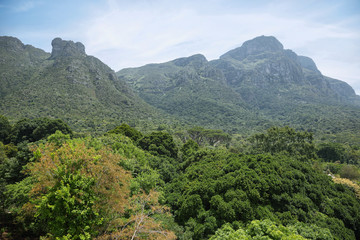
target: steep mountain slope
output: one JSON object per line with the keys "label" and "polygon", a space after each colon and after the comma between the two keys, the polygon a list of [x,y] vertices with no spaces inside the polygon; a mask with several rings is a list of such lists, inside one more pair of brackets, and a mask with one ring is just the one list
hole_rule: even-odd
{"label": "steep mountain slope", "polygon": [[148,121],[148,118],[159,119],[158,113],[151,107],[133,93],[124,82],[118,81],[115,72],[95,57],[86,55],[84,44],[64,41],[59,38],[54,39],[52,43],[53,49],[51,55],[41,50],[28,45],[22,44],[20,40],[10,37],[0,37],[0,51],[1,57],[0,70],[1,74],[0,83],[0,112],[8,117],[13,119],[43,117],[49,117],[60,118],[64,120],[77,130],[84,130],[88,128],[104,131],[107,125],[113,126],[123,121],[136,124]]}
{"label": "steep mountain slope", "polygon": [[360,130],[360,122],[355,120],[360,118],[360,102],[354,91],[347,83],[323,76],[311,58],[299,56],[290,50],[284,50],[283,46],[276,38],[262,36],[246,42],[239,48],[230,51],[221,56],[219,60],[215,60],[211,64],[223,72],[228,85],[243,97],[243,99],[255,109],[271,119],[301,128],[316,130],[322,129],[326,132],[337,132],[347,130]]}
{"label": "steep mountain slope", "polygon": [[359,131],[360,127],[359,119],[360,115],[360,98],[349,85],[344,82],[323,76],[311,58],[299,56],[290,50],[284,50],[283,46],[276,38],[262,36],[246,42],[240,47],[226,53],[217,60],[209,62],[201,55],[197,55],[187,58],[182,58],[162,64],[151,64],[139,68],[125,69],[117,72],[119,78],[129,83],[132,88],[148,103],[180,118],[192,120],[194,124],[200,124],[212,127],[242,131],[257,127],[265,128],[269,125],[290,125],[297,128],[318,131],[325,133],[336,133],[342,131]]}
{"label": "steep mountain slope", "polygon": [[247,105],[239,94],[231,89],[227,84],[223,73],[218,69],[212,67],[203,55],[198,54],[190,57],[177,59],[166,63],[158,64],[151,64],[138,68],[123,69],[117,73],[119,79],[126,81],[146,102],[193,125],[199,125],[225,129],[229,131],[239,132],[251,128],[268,123],[268,121],[263,119],[247,108]]}

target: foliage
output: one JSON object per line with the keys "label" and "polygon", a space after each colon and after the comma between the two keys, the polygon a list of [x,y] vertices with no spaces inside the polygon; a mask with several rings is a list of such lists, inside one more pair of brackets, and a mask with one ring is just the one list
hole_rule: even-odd
{"label": "foliage", "polygon": [[8,138],[10,134],[11,130],[11,126],[8,120],[5,116],[1,115],[0,116],[0,142],[6,143],[8,142]]}
{"label": "foliage", "polygon": [[201,127],[193,127],[195,128],[188,129],[187,132],[189,134],[190,138],[194,140],[198,145],[203,145],[208,144],[212,146],[215,146],[221,143],[226,143],[230,142],[231,138],[229,134],[225,133],[221,130],[205,129]]}
{"label": "foliage", "polygon": [[312,133],[308,132],[298,132],[293,129],[289,127],[271,127],[273,128],[267,129],[266,133],[256,134],[251,137],[250,140],[253,144],[254,152],[259,153],[269,153],[273,154],[278,153],[284,153],[288,154],[292,156],[301,156],[306,158],[304,159],[310,159],[316,157],[315,146],[313,142],[313,137]]}
{"label": "foliage", "polygon": [[61,130],[56,130],[56,132],[48,137],[47,140],[48,143],[52,143],[56,146],[59,147],[63,144],[70,140],[70,134],[65,134],[60,131]]}
{"label": "foliage", "polygon": [[11,141],[17,144],[23,141],[35,142],[43,138],[45,138],[54,133],[58,130],[65,134],[72,134],[72,131],[66,123],[59,119],[38,118],[39,119],[23,119],[17,122],[13,127],[12,133],[10,137],[11,137]]}
{"label": "foliage", "polygon": [[120,125],[113,129],[108,132],[110,134],[112,133],[125,135],[131,139],[136,142],[138,140],[143,136],[141,132],[136,130],[136,129],[131,127],[128,125],[124,123]]}
{"label": "foliage", "polygon": [[346,178],[337,178],[337,177],[332,180],[336,183],[345,185],[353,189],[358,199],[360,199],[360,188],[359,184],[357,184],[350,180]]}
{"label": "foliage", "polygon": [[158,156],[166,156],[172,158],[177,158],[177,154],[178,150],[176,145],[172,137],[169,133],[163,132],[153,132],[147,135],[146,135],[138,141],[138,145],[143,149],[150,152],[151,153]]}
{"label": "foliage", "polygon": [[35,216],[43,226],[47,226],[47,230],[53,237],[58,238],[58,237],[70,239],[89,239],[96,234],[95,230],[97,226],[101,225],[102,219],[97,218],[99,214],[95,208],[94,204],[96,199],[93,189],[95,182],[93,178],[86,177],[78,172],[72,173],[66,171],[66,167],[59,167],[54,173],[58,179],[58,182],[53,186],[49,188],[46,194],[42,196],[41,202],[37,206],[37,212]]}
{"label": "foliage", "polygon": [[176,220],[183,226],[190,226],[194,234],[193,239],[203,239],[214,233],[217,228],[228,222],[234,224],[238,222],[246,223],[256,219],[266,219],[275,220],[285,225],[299,221],[318,225],[320,227],[327,227],[336,238],[355,239],[354,233],[359,236],[360,203],[352,191],[339,185],[334,184],[329,177],[312,169],[308,163],[300,161],[287,155],[241,155],[222,150],[200,150],[189,157],[189,164],[184,173],[166,186],[166,194],[167,200],[175,213]]}
{"label": "foliage", "polygon": [[317,151],[317,155],[325,161],[330,162],[334,162],[338,161],[342,163],[344,163],[346,158],[345,153],[345,149],[342,144],[336,143],[324,143],[319,146],[319,150]]}
{"label": "foliage", "polygon": [[0,177],[8,184],[12,184],[21,180],[25,177],[23,172],[23,168],[27,163],[31,161],[32,156],[33,156],[26,143],[19,143],[16,148],[13,144],[4,145],[5,155],[7,156],[0,160]]}
{"label": "foliage", "polygon": [[343,178],[347,178],[351,180],[360,180],[360,171],[358,167],[351,165],[346,165],[342,167],[340,171],[340,176]]}
{"label": "foliage", "polygon": [[126,229],[122,231],[114,232],[108,235],[104,235],[97,239],[157,239],[161,240],[170,239],[177,239],[173,232],[170,231],[163,228],[161,221],[158,220],[159,216],[165,214],[169,214],[169,207],[161,206],[158,202],[159,192],[151,191],[147,194],[144,193],[135,195],[130,199],[130,206],[127,211],[131,216],[126,224],[127,225]]}
{"label": "foliage", "polygon": [[184,143],[180,150],[181,151],[183,155],[183,159],[187,159],[189,157],[199,149],[199,147],[198,143],[191,139],[190,139]]}
{"label": "foliage", "polygon": [[211,240],[240,240],[264,239],[272,240],[270,239],[279,240],[291,240],[289,239],[305,240],[305,238],[300,235],[295,231],[288,227],[284,227],[283,225],[279,225],[275,223],[270,220],[266,219],[261,221],[257,220],[252,221],[245,229],[241,228],[237,229],[236,231],[232,228],[230,224],[226,224],[221,228],[216,231],[215,235],[208,239]]}
{"label": "foliage", "polygon": [[49,53],[31,46],[22,44],[17,38],[0,37],[0,54],[4,60],[0,66],[0,71],[2,75],[0,79],[0,113],[15,121],[24,118],[34,119],[43,117],[60,118],[67,122],[72,129],[81,132],[103,133],[123,122],[133,123],[142,127],[167,122],[164,118],[166,117],[147,104],[135,94],[130,89],[124,82],[118,80],[113,70],[96,58],[91,56],[73,54],[50,59]]}
{"label": "foliage", "polygon": [[124,213],[126,198],[129,193],[128,187],[131,176],[116,164],[119,160],[119,156],[111,154],[105,150],[96,151],[85,146],[83,142],[74,141],[63,145],[57,149],[51,144],[47,144],[40,146],[39,150],[41,153],[38,160],[29,167],[30,175],[34,177],[36,181],[31,192],[31,195],[36,206],[36,216],[42,226],[51,234],[55,237],[65,237],[73,239],[90,239],[96,232],[97,226],[103,221],[107,224],[111,224]]}

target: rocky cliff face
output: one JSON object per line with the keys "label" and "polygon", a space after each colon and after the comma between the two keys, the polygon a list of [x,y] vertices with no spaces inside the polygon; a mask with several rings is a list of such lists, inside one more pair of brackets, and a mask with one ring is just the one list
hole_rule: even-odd
{"label": "rocky cliff face", "polygon": [[[313,60],[309,57],[299,56],[291,50],[285,50],[280,42],[273,37],[261,36],[248,41],[238,48],[230,51],[221,56],[219,60],[212,61],[212,65],[223,72],[229,85],[242,96],[248,102],[261,108],[265,108],[270,104],[282,102],[286,99],[291,102],[293,101],[308,102],[332,102],[347,98],[355,97],[354,93],[350,96],[342,93],[349,92],[341,90],[336,91],[327,78],[325,78],[317,68]],[[338,83],[337,87],[342,88]]]}
{"label": "rocky cliff face", "polygon": [[84,130],[89,129],[103,131],[124,121],[129,123],[138,124],[145,122],[150,118],[156,119],[158,113],[141,99],[123,82],[119,81],[114,71],[95,57],[86,55],[84,44],[55,38],[52,42],[53,49],[51,55],[39,49],[22,44],[20,40],[13,38],[0,37],[0,52],[4,61],[0,63],[1,74],[0,81],[0,112],[12,119],[43,117],[61,118],[67,122],[76,130]]}
{"label": "rocky cliff face", "polygon": [[74,43],[73,41],[67,41],[63,40],[60,38],[55,38],[52,42],[52,48],[51,59],[54,59],[61,56],[67,57],[74,56],[86,56],[85,50],[85,46],[82,43],[78,42]]}
{"label": "rocky cliff face", "polygon": [[[261,36],[245,42],[241,47],[232,50],[222,55],[219,59],[208,62],[205,57],[199,54],[186,58],[176,59],[167,63],[147,65],[143,67],[119,71],[117,75],[126,82],[146,101],[150,104],[182,119],[191,119],[195,124],[227,129],[231,128],[240,131],[255,127],[282,124],[286,124],[294,126],[306,126],[313,129],[322,128],[324,123],[328,124],[328,129],[333,129],[331,123],[340,122],[347,118],[351,123],[352,113],[344,114],[341,119],[336,117],[341,115],[339,106],[356,106],[355,93],[349,89],[347,84],[340,81],[332,80],[322,75],[311,58],[298,55],[290,50],[284,49],[283,45],[274,37]],[[359,108],[355,107],[356,116],[360,115]]]}

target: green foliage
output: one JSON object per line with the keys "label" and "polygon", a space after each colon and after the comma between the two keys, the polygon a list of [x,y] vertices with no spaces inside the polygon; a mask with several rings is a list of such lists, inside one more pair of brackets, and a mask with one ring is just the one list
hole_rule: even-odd
{"label": "green foliage", "polygon": [[283,153],[288,154],[291,156],[295,156],[302,157],[306,159],[310,159],[316,157],[315,146],[313,142],[313,137],[312,133],[308,132],[298,132],[293,129],[289,127],[282,127],[284,128],[276,127],[272,127],[265,132],[267,133],[256,134],[251,137],[250,140],[253,144],[253,148],[255,153],[269,153],[273,154],[278,153]]}
{"label": "green foliage", "polygon": [[341,178],[346,178],[352,180],[360,180],[360,169],[358,167],[351,165],[346,165],[341,168],[340,173]]}
{"label": "green foliage", "polygon": [[[208,239],[211,240],[255,240],[260,239],[267,240],[291,240],[295,239],[299,240],[303,240],[307,239],[300,235],[295,231],[288,227],[284,227],[283,225],[274,223],[270,220],[266,219],[261,221],[257,220],[252,221],[245,229],[241,228],[234,230],[230,224],[226,224],[221,228],[216,231],[215,235]],[[324,239],[322,238],[310,238],[313,239]],[[332,237],[327,239],[333,239]]]}
{"label": "green foliage", "polygon": [[11,126],[8,120],[5,116],[1,115],[0,116],[0,142],[6,143],[8,142],[8,138],[10,134],[11,130]]}
{"label": "green foliage", "polygon": [[119,126],[118,126],[112,130],[111,130],[107,133],[112,134],[110,133],[120,134],[124,135],[128,137],[134,141],[136,142],[137,141],[143,136],[141,132],[136,130],[136,129],[131,127],[128,125],[124,123]]}
{"label": "green foliage", "polygon": [[65,134],[72,134],[72,131],[66,123],[59,119],[54,120],[46,118],[39,118],[37,119],[23,119],[19,121],[13,126],[13,130],[11,134],[11,141],[17,144],[24,141],[34,142],[47,137],[52,134],[59,130],[60,131]]}
{"label": "green foliage", "polygon": [[[285,225],[299,221],[309,223],[328,228],[336,238],[354,239],[354,233],[359,236],[360,203],[352,191],[340,185],[334,184],[328,176],[317,172],[307,163],[285,155],[241,155],[222,150],[200,150],[191,156],[191,160],[183,175],[179,176],[166,186],[166,193],[167,201],[175,212],[176,220],[184,226],[193,226],[191,231],[196,232],[193,239],[203,239],[213,233],[209,225],[204,224],[205,219],[215,218],[215,229],[228,222],[234,224],[239,221],[245,223],[258,219],[263,219],[267,218]],[[319,215],[323,218],[314,218]]]}
{"label": "green foliage", "polygon": [[79,172],[71,173],[67,171],[66,166],[60,166],[54,173],[57,180],[56,184],[48,189],[47,193],[43,195],[40,202],[37,206],[37,212],[35,216],[39,220],[41,225],[45,227],[47,232],[54,238],[69,239],[91,239],[96,233],[95,228],[102,224],[102,218],[99,219],[97,210],[94,205],[96,198],[93,188],[96,179],[84,176]]}
{"label": "green foliage", "polygon": [[342,163],[344,163],[346,158],[345,153],[345,149],[342,144],[338,143],[324,143],[319,146],[319,150],[317,151],[317,155],[325,161],[330,162],[334,162],[338,161]]}
{"label": "green foliage", "polygon": [[183,159],[187,159],[188,157],[194,153],[199,149],[199,145],[194,140],[190,139],[181,147],[180,151],[181,151],[183,155]]}
{"label": "green foliage", "polygon": [[118,81],[114,71],[95,57],[83,55],[72,55],[50,58],[49,53],[31,46],[22,44],[17,38],[0,37],[0,54],[4,60],[0,67],[1,76],[0,81],[0,113],[11,119],[17,120],[25,118],[35,119],[45,117],[60,118],[67,122],[74,130],[82,132],[94,132],[102,134],[123,122],[135,123],[138,127],[162,123],[165,116],[160,114],[131,91],[123,81]]}
{"label": "green foliage", "polygon": [[66,141],[70,140],[70,134],[63,134],[60,130],[56,130],[56,132],[48,137],[47,140],[47,142],[55,144],[55,146],[59,147],[65,143],[66,143]]}
{"label": "green foliage", "polygon": [[333,240],[335,239],[328,228],[322,228],[314,224],[309,225],[301,222],[297,222],[296,224],[287,226],[290,229],[307,239],[326,240]]}
{"label": "green foliage", "polygon": [[[16,148],[15,146],[10,144],[4,146],[4,150],[5,156],[1,160],[1,156],[0,157],[0,178],[6,182],[6,184],[12,184],[21,180],[25,177],[23,170],[23,167],[30,161],[33,156],[26,142],[18,144]],[[0,149],[0,155],[1,155],[1,148]]]}
{"label": "green foliage", "polygon": [[20,181],[13,184],[8,184],[6,187],[6,191],[4,191],[5,196],[6,198],[5,205],[7,210],[19,214],[21,211],[22,206],[29,201],[29,194],[33,186],[34,179],[30,177],[28,177]]}
{"label": "green foliage", "polygon": [[177,158],[177,154],[178,150],[176,145],[172,137],[169,133],[163,132],[154,132],[144,136],[143,138],[138,141],[138,145],[143,149],[150,152],[151,153],[158,156],[166,156],[172,158]]}
{"label": "green foliage", "polygon": [[221,143],[226,143],[230,142],[231,138],[229,134],[225,133],[221,130],[205,129],[201,127],[193,127],[195,128],[188,129],[187,132],[191,138],[192,139],[199,145],[203,145],[208,144],[212,146],[215,146]]}

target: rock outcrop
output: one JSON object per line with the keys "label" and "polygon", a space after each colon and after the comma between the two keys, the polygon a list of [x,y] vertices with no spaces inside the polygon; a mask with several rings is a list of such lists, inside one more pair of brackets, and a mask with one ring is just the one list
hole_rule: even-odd
{"label": "rock outcrop", "polygon": [[85,50],[85,46],[82,43],[78,42],[74,43],[73,41],[67,41],[63,40],[60,38],[55,38],[52,42],[52,51],[50,59],[54,59],[60,56],[67,56],[65,57],[74,56],[86,56]]}

